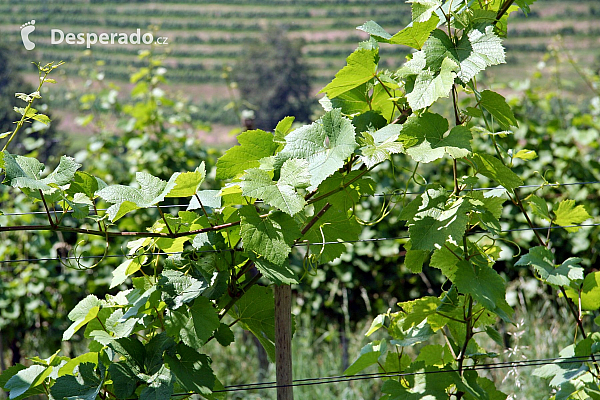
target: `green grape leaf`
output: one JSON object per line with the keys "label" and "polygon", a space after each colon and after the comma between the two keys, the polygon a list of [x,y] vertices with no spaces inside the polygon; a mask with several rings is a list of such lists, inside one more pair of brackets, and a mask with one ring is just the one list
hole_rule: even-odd
{"label": "green grape leaf", "polygon": [[235,341],[235,338],[233,332],[227,324],[221,323],[219,327],[214,334],[216,340],[224,347],[228,346]]}
{"label": "green grape leaf", "polygon": [[487,110],[495,119],[500,125],[502,129],[507,130],[512,126],[514,127],[518,127],[518,123],[510,107],[503,96],[490,90],[485,90],[480,93],[481,97],[479,101],[481,106]]}
{"label": "green grape leaf", "polygon": [[17,155],[16,156],[4,151],[3,153],[5,178],[4,182],[9,182],[12,187],[19,188],[25,188],[33,190],[51,191],[54,189],[49,185],[61,186],[65,185],[72,180],[77,170],[82,165],[75,162],[73,158],[65,156],[61,157],[59,164],[54,171],[44,178],[40,178],[40,174],[43,170],[46,167],[36,159]]}
{"label": "green grape leaf", "polygon": [[448,154],[454,158],[461,158],[467,156],[471,151],[471,147],[470,142],[472,138],[470,130],[463,126],[455,126],[451,131],[447,133],[448,127],[448,122],[445,118],[438,114],[427,112],[419,116],[411,116],[404,125],[400,140],[407,142],[410,146],[405,152],[416,161],[427,163],[443,157],[444,154]]}
{"label": "green grape leaf", "polygon": [[538,157],[537,153],[534,150],[522,149],[517,152],[517,153],[513,155],[513,158],[525,160],[532,160]]}
{"label": "green grape leaf", "polygon": [[413,22],[424,22],[430,20],[433,14],[442,4],[442,0],[410,0],[409,3],[411,3],[412,18]]}
{"label": "green grape leaf", "polygon": [[126,362],[122,361],[117,363],[111,363],[108,370],[113,383],[113,389],[115,396],[119,399],[125,399],[130,397],[134,392],[139,380],[136,373],[132,370]]}
{"label": "green grape leaf", "polygon": [[494,180],[508,190],[511,191],[524,184],[520,177],[507,167],[503,165],[501,161],[494,157],[486,154],[479,153],[475,153],[473,157],[478,167],[478,172],[490,179]]}
{"label": "green grape leaf", "polygon": [[410,328],[405,332],[396,335],[395,339],[390,341],[390,343],[399,346],[407,347],[419,343],[426,341],[432,337],[435,333],[427,322],[423,321],[421,323]]}
{"label": "green grape leaf", "polygon": [[96,370],[96,364],[90,363],[83,363],[79,365],[79,376],[65,375],[58,378],[52,386],[50,390],[53,398],[57,400],[69,400],[73,399],[82,400],[95,400],[103,386],[104,382],[105,370],[104,366],[101,362]]}
{"label": "green grape leaf", "polygon": [[367,167],[370,168],[386,160],[391,159],[391,154],[403,153],[404,147],[402,143],[397,142],[402,126],[395,124],[391,124],[373,133],[363,132],[362,148],[360,148],[361,154],[360,158]]}
{"label": "green grape leaf", "polygon": [[468,213],[470,209],[469,202],[461,198],[450,204],[444,209],[431,208],[416,215],[419,217],[413,223],[409,224],[409,233],[412,245],[412,250],[422,250],[431,251],[443,245],[448,241],[456,243],[460,243],[465,232],[468,221]]}
{"label": "green grape leaf", "polygon": [[[309,184],[309,178],[306,161],[299,159],[288,159],[282,164],[279,181],[273,181],[269,172],[259,169],[253,169],[247,170],[243,181],[238,184],[242,187],[242,195],[264,200],[268,204],[292,216],[296,214],[303,209],[306,203],[303,197],[295,189],[304,188]],[[290,134],[290,136],[294,134],[297,130]]]}
{"label": "green grape leaf", "polygon": [[[369,177],[358,178],[365,171],[355,170],[347,174],[343,173],[337,172],[327,179],[320,185],[319,190],[315,196],[317,199],[321,196],[326,196],[313,204],[317,208],[317,212],[329,202],[332,208],[339,212],[352,209],[360,202],[362,195],[375,194],[375,182]],[[353,182],[350,184],[347,182]]]}
{"label": "green grape leaf", "polygon": [[364,346],[361,350],[356,360],[344,371],[344,375],[351,376],[356,374],[373,365],[377,364],[379,359],[387,350],[387,341],[375,341]]}
{"label": "green grape leaf", "polygon": [[325,109],[328,112],[334,109],[339,108],[344,115],[354,115],[363,113],[370,110],[369,104],[371,100],[369,93],[370,87],[369,83],[365,83],[355,88],[345,92],[330,100],[326,95],[319,101],[323,104],[326,99],[329,103]]}
{"label": "green grape leaf", "polygon": [[413,21],[412,25],[405,28],[389,39],[389,43],[409,46],[418,50],[421,50],[433,30],[435,30],[439,22],[439,18],[437,15],[433,14],[429,19],[423,22]]}
{"label": "green grape leaf", "polygon": [[357,27],[356,29],[367,33],[378,41],[388,43],[392,36],[387,32],[378,24],[374,21],[371,20],[366,22],[362,25]]}
{"label": "green grape leaf", "polygon": [[69,340],[80,328],[96,317],[101,306],[101,302],[95,295],[88,295],[76,305],[74,309],[68,314],[68,318],[73,322],[63,334],[63,341]]}
{"label": "green grape leaf", "polygon": [[108,346],[117,353],[123,356],[125,365],[135,374],[138,375],[144,371],[144,361],[146,354],[143,344],[135,337],[127,337],[112,341]]}
{"label": "green grape leaf", "polygon": [[144,256],[139,257],[135,257],[127,259],[116,268],[112,273],[113,276],[111,282],[110,287],[111,289],[121,284],[131,275],[137,272],[146,261],[148,257]]}
{"label": "green grape leaf", "polygon": [[575,304],[579,304],[579,293],[581,296],[581,308],[584,310],[594,311],[600,309],[600,272],[596,271],[597,272],[592,272],[586,275],[581,286],[580,291],[574,289],[570,287],[566,288],[567,295]]}
{"label": "green grape leaf", "polygon": [[505,54],[501,39],[493,32],[493,26],[486,26],[484,33],[476,29],[469,32],[460,39],[456,46],[456,54],[459,61],[460,70],[457,75],[464,83],[468,82],[480,72],[483,71],[486,67],[505,63]]}
{"label": "green grape leaf", "polygon": [[417,357],[415,360],[416,364],[420,361],[424,362],[426,366],[430,366],[443,367],[447,364],[453,361],[452,354],[440,345],[428,345],[421,348]]}
{"label": "green grape leaf", "polygon": [[166,331],[169,336],[173,337],[176,341],[180,341],[193,348],[199,348],[204,345],[204,342],[199,339],[196,333],[193,320],[186,308],[179,308],[179,309],[167,312],[164,322]]}
{"label": "green grape leaf", "polygon": [[458,269],[454,281],[458,291],[464,294],[469,294],[488,310],[493,312],[505,321],[510,323],[513,311],[506,301],[505,296],[505,283],[501,276],[492,268],[486,265],[480,266],[476,265],[464,260],[462,260],[457,263]]}
{"label": "green grape leaf", "polygon": [[364,83],[369,81],[374,78],[377,72],[378,54],[378,49],[361,49],[359,48],[351,54],[347,59],[347,65],[340,70],[332,81],[322,89],[319,93],[326,93],[329,99],[333,99],[341,94],[359,86]]}
{"label": "green grape leaf", "polygon": [[548,221],[551,220],[548,209],[548,206],[545,200],[533,194],[528,196],[525,200],[531,208],[533,213],[538,216]]}
{"label": "green grape leaf", "polygon": [[[580,224],[591,217],[582,205],[575,206],[575,200],[566,199],[560,202],[557,208],[553,210],[553,211],[556,216],[554,223],[559,226],[566,226]],[[577,232],[581,227],[570,227],[564,229],[569,232]]]}
{"label": "green grape leaf", "polygon": [[[6,384],[10,378],[15,375],[22,370],[28,368],[21,364],[16,364],[14,365],[9,367],[2,371],[0,375],[0,388],[5,389]],[[1,154],[0,152],[0,156],[1,158]]]}
{"label": "green grape leaf", "polygon": [[408,388],[402,383],[397,380],[386,380],[381,390],[384,393],[389,394],[388,400],[421,400],[448,399],[447,388],[454,383],[450,373],[436,373],[444,370],[432,367],[428,367],[427,371],[432,373],[418,374],[408,378]]}
{"label": "green grape leaf", "polygon": [[[104,323],[104,328],[113,334],[112,338],[116,339],[129,336],[133,330],[137,321],[136,319],[130,319],[125,322],[120,322],[125,312],[121,309],[116,309],[109,316]],[[88,328],[92,323],[93,321],[88,324]],[[102,325],[99,326],[102,328]]]}
{"label": "green grape leaf", "polygon": [[255,266],[263,275],[266,278],[270,281],[278,285],[286,284],[287,285],[299,283],[298,277],[294,271],[291,267],[289,263],[275,264],[265,259],[255,259]]}
{"label": "green grape leaf", "polygon": [[[355,129],[350,120],[342,116],[340,109],[334,109],[326,114],[317,121],[310,125],[306,125],[291,132],[286,138],[286,144],[284,148],[276,157],[276,166],[283,165],[284,161],[295,158],[305,159],[308,164],[308,172],[310,176],[310,183],[309,190],[314,190],[328,177],[344,166],[345,160],[352,155],[357,146],[355,139]],[[282,177],[284,171],[282,166]]]}
{"label": "green grape leaf", "polygon": [[528,7],[536,1],[537,0],[516,0],[515,2],[527,17],[529,13],[530,11],[530,7]]}
{"label": "green grape leaf", "polygon": [[327,263],[336,259],[342,255],[346,250],[346,245],[343,243],[335,243],[342,241],[353,241],[358,239],[362,229],[361,225],[353,218],[349,218],[347,211],[338,209],[331,207],[306,233],[303,238],[310,243],[309,249],[312,254],[316,255],[320,263]]}
{"label": "green grape leaf", "polygon": [[30,390],[43,383],[43,380],[52,372],[52,367],[48,367],[40,365],[32,365],[28,367],[20,370],[10,377],[4,386],[5,390],[9,391],[9,399],[12,400],[17,398],[22,395],[26,394]]}
{"label": "green grape leaf", "polygon": [[387,316],[386,314],[379,314],[378,316],[374,318],[369,329],[365,335],[366,337],[370,336],[375,332],[384,326],[385,321]]}
{"label": "green grape leaf", "polygon": [[540,278],[549,284],[566,287],[567,286],[578,287],[584,279],[584,269],[579,264],[582,260],[579,258],[569,258],[559,266],[555,266],[553,262],[554,257],[551,250],[543,246],[538,246],[531,249],[528,254],[522,256],[515,265],[529,265],[533,267]]}
{"label": "green grape leaf", "polygon": [[432,255],[429,264],[432,267],[440,269],[443,275],[447,277],[450,281],[454,281],[456,272],[458,268],[457,265],[459,260],[450,250],[445,247],[435,250]]}
{"label": "green grape leaf", "polygon": [[429,251],[419,250],[415,250],[409,249],[411,250],[407,250],[405,258],[405,266],[413,273],[418,273],[422,272],[423,265],[429,255]]}
{"label": "green grape leaf", "polygon": [[205,343],[215,330],[219,328],[220,322],[217,312],[210,300],[204,297],[199,297],[194,300],[193,306],[189,308],[189,310],[194,326],[195,331],[197,336],[201,342]]}
{"label": "green grape leaf", "polygon": [[170,308],[174,310],[200,296],[204,290],[208,288],[208,283],[203,280],[201,281],[186,274],[180,271],[166,269],[160,274],[158,284],[162,294],[162,299]]}
{"label": "green grape leaf", "polygon": [[198,192],[199,187],[204,180],[206,175],[205,164],[203,161],[200,166],[193,172],[186,172],[178,174],[175,179],[175,186],[167,193],[165,197],[188,197],[192,196]]}
{"label": "green grape leaf", "polygon": [[46,167],[36,159],[11,154],[6,151],[3,151],[4,170],[5,176],[4,183],[8,183],[17,188],[24,187],[34,190],[50,190],[51,188],[47,184],[40,182],[40,173]]}
{"label": "green grape leaf", "polygon": [[370,110],[358,115],[357,115],[352,118],[352,124],[354,125],[356,132],[367,132],[380,129],[388,125],[388,120],[382,116],[380,112]]}
{"label": "green grape leaf", "polygon": [[48,184],[55,184],[59,186],[65,185],[73,179],[76,172],[81,166],[81,164],[77,163],[72,157],[62,156],[60,160],[59,164],[54,171],[49,174],[46,178],[42,179],[42,182]]}
{"label": "green grape leaf", "polygon": [[261,343],[265,349],[271,361],[274,362],[275,358],[275,344],[274,301],[272,289],[268,287],[256,286],[250,288],[236,303],[234,307],[229,312],[233,318],[239,320],[243,327],[253,333]]}
{"label": "green grape leaf", "polygon": [[589,367],[585,364],[579,361],[574,361],[560,360],[560,359],[552,363],[541,366],[533,371],[533,375],[538,377],[547,379],[551,378],[550,385],[554,387],[558,387],[565,383],[574,380],[589,371]]}
{"label": "green grape leaf", "polygon": [[216,166],[217,167],[216,174],[216,179],[231,179],[241,174],[247,169],[260,167],[259,160],[266,157],[272,156],[278,146],[274,141],[272,134],[261,130],[253,130],[242,132],[237,138],[240,146],[235,146],[226,151],[224,155],[218,159]]}
{"label": "green grape leaf", "polygon": [[[447,58],[457,64],[459,61],[455,53],[454,44],[448,35],[440,29],[435,29],[425,43],[422,50],[413,54],[413,58],[405,64],[405,68],[407,68],[414,73],[418,73],[429,70],[434,74],[438,74],[442,69],[442,65]],[[448,69],[452,64],[447,64]]]}
{"label": "green grape leaf", "polygon": [[175,346],[174,340],[164,332],[153,336],[149,342],[144,345],[144,369],[148,375],[153,375],[159,372],[163,366],[163,356],[165,352],[171,352]]}
{"label": "green grape leaf", "polygon": [[428,107],[441,97],[448,97],[458,70],[458,65],[451,58],[447,57],[442,61],[439,73],[428,70],[424,70],[418,74],[411,92],[406,95],[410,107],[414,110],[422,109]]}
{"label": "green grape leaf", "polygon": [[149,286],[149,288],[142,292],[140,289],[136,289],[128,293],[126,297],[127,297],[128,301],[131,306],[123,316],[120,322],[124,322],[132,317],[136,317],[141,308],[146,306],[147,303],[151,303],[153,299],[159,298],[159,294],[155,285]]}
{"label": "green grape leaf", "polygon": [[452,373],[451,375],[454,379],[457,389],[466,394],[465,398],[471,400],[471,399],[482,400],[490,400],[488,393],[479,385],[477,372],[473,370],[469,370],[464,372],[462,376],[457,373]]}
{"label": "green grape leaf", "polygon": [[170,370],[163,365],[160,371],[148,378],[148,386],[141,391],[139,397],[140,400],[158,400],[169,399],[173,393],[175,377],[172,374]]}
{"label": "green grape leaf", "polygon": [[165,361],[172,372],[175,376],[177,381],[185,391],[190,392],[198,393],[202,395],[207,395],[211,394],[215,383],[215,377],[210,365],[210,358],[203,354],[197,353],[195,349],[181,343],[177,345],[177,352],[179,358],[165,354]]}
{"label": "green grape leaf", "polygon": [[36,114],[32,116],[32,120],[33,119],[47,125],[51,122],[50,118],[46,115],[44,114]]}
{"label": "green grape leaf", "polygon": [[109,186],[96,192],[97,195],[113,205],[107,210],[110,220],[114,222],[133,210],[150,207],[164,200],[167,195],[176,185],[176,181],[180,174],[175,172],[168,182],[144,172],[136,172],[136,180],[139,184],[140,188],[120,185]]}
{"label": "green grape leaf", "polygon": [[440,299],[430,296],[425,296],[415,300],[398,303],[398,306],[402,309],[405,314],[404,319],[401,326],[402,330],[407,330],[413,327],[418,326],[430,316],[435,314],[440,303]]}
{"label": "green grape leaf", "polygon": [[220,208],[222,199],[220,195],[218,190],[204,190],[197,192],[191,200],[189,205],[186,210],[187,211],[198,209],[202,208],[202,207],[211,209]]}
{"label": "green grape leaf", "polygon": [[296,118],[292,116],[288,116],[279,121],[275,129],[274,135],[274,139],[276,143],[285,143],[285,138],[292,129],[293,123]]}
{"label": "green grape leaf", "polygon": [[255,253],[257,257],[263,258],[272,263],[278,265],[282,265],[287,262],[294,241],[301,236],[300,229],[294,219],[286,214],[279,212],[272,213],[265,217],[261,218],[253,205],[241,207],[240,213],[241,223],[241,234],[244,248]]}

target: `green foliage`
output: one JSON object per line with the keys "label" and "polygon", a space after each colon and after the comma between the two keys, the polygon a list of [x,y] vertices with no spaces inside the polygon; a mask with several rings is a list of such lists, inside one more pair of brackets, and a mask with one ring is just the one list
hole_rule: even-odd
{"label": "green foliage", "polygon": [[[383,372],[403,373],[407,376],[386,376],[381,398],[507,398],[474,367],[497,356],[484,348],[481,332],[498,343],[501,338],[494,326],[500,320],[513,323],[513,310],[507,300],[506,282],[500,273],[502,222],[507,197],[532,230],[536,228],[525,208],[529,206],[538,218],[556,225],[580,224],[591,216],[572,199],[561,200],[550,214],[547,201],[535,193],[521,201],[522,164],[536,160],[530,149],[513,150],[507,131],[496,132],[494,121],[502,130],[518,126],[515,114],[504,97],[489,90],[479,91],[475,75],[506,60],[497,25],[509,10],[500,2],[472,5],[438,1],[420,0],[413,2],[413,25],[393,36],[372,21],[358,28],[373,36],[348,57],[347,64],[323,90],[325,114],[314,123],[293,129],[291,117],[278,123],[274,133],[254,129],[239,136],[240,145],[226,152],[216,163],[215,177],[230,180],[211,191],[201,191],[207,175],[202,155],[185,149],[155,148],[168,142],[169,125],[157,102],[169,102],[154,90],[163,76],[153,71],[159,64],[147,53],[148,67],[131,77],[141,101],[122,107],[129,120],[122,144],[155,157],[178,156],[169,166],[142,159],[134,182],[113,179],[107,184],[89,172],[77,172],[81,165],[67,156],[46,176],[38,159],[3,151],[0,161],[5,183],[44,205],[49,225],[35,228],[66,234],[96,236],[103,239],[129,238],[127,257],[113,272],[110,295],[83,297],[67,316],[71,322],[62,339],[86,338],[89,352],[77,358],[51,356],[48,360],[34,359],[35,365],[7,370],[0,378],[13,400],[42,388],[54,398],[167,398],[176,393],[214,398],[221,384],[213,372],[208,344],[214,340],[224,347],[236,341],[230,327],[237,324],[257,337],[272,361],[275,357],[275,303],[270,285],[300,282],[293,256],[301,260],[306,275],[324,276],[320,264],[348,263],[346,242],[357,241],[367,230],[362,216],[371,217],[362,202],[377,189],[372,177],[390,161],[399,161],[408,174],[400,197],[401,209],[394,222],[410,235],[402,239],[406,253],[403,268],[418,275],[435,268],[437,294],[404,301],[378,316],[367,333],[382,335],[364,347],[345,373],[350,376],[372,366]],[[569,257],[557,265],[550,241],[534,231],[538,245],[522,256],[515,266],[531,266],[539,279],[558,289],[568,303],[582,337],[561,353],[561,357],[586,356],[600,349],[600,336],[586,333],[581,310],[596,311],[600,302],[600,273],[583,269],[584,258]],[[597,362],[579,360],[572,365],[556,364],[537,371],[567,396],[596,394]],[[396,72],[379,69],[379,42],[412,45],[419,50]],[[450,96],[454,125],[429,107]],[[176,198],[189,209],[176,213],[160,208],[166,198]],[[39,114],[31,107],[37,96],[27,96],[20,123]],[[424,349],[417,357],[403,350],[420,344]],[[413,186],[422,190],[410,203],[405,197]],[[448,30],[433,29],[443,15]],[[503,186],[483,193],[477,189],[489,184]],[[97,211],[102,201],[111,205],[103,214]],[[432,177],[428,185],[418,169],[422,171]],[[40,72],[51,72],[53,65],[40,67]],[[69,210],[75,222],[63,219]],[[166,261],[155,253],[168,252]],[[49,210],[61,209],[60,218]]]}

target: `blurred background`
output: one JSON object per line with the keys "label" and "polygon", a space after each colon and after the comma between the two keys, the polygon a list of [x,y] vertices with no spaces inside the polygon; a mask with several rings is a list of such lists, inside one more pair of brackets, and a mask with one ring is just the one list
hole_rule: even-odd
{"label": "blurred background", "polygon": [[[410,5],[396,0],[236,0],[220,2],[196,0],[144,1],[25,0],[18,2],[0,1],[0,132],[10,131],[17,116],[11,108],[23,104],[13,93],[34,91],[39,79],[33,62],[67,61],[53,74],[57,84],[47,84],[36,107],[51,117],[51,125],[32,124],[10,150],[15,153],[36,156],[52,167],[62,153],[76,157],[85,170],[111,183],[129,184],[137,171],[146,171],[165,179],[176,171],[190,170],[205,160],[209,174],[204,189],[221,187],[214,177],[214,164],[223,151],[236,143],[236,135],[246,129],[272,129],[283,116],[294,115],[298,123],[307,122],[322,114],[317,93],[345,64],[345,59],[367,35],[354,28],[372,19],[393,35],[410,22]],[[537,0],[528,17],[517,11],[511,15],[506,40],[507,64],[489,68],[477,81],[506,95],[521,126],[505,140],[505,146],[534,149],[539,156],[525,167],[515,165],[528,184],[542,184],[541,175],[550,182],[588,184],[545,188],[537,194],[556,203],[567,196],[585,205],[596,223],[600,173],[598,145],[600,138],[600,3],[596,0],[563,1]],[[338,375],[351,363],[366,341],[364,334],[373,317],[391,307],[424,294],[438,295],[442,282],[439,271],[426,267],[421,274],[412,274],[404,265],[403,239],[407,232],[397,222],[402,203],[399,196],[368,197],[358,206],[364,220],[376,220],[386,208],[390,213],[379,225],[365,226],[361,242],[347,247],[348,253],[333,263],[308,270],[299,257],[292,262],[303,282],[294,289],[298,330],[295,337],[295,378]],[[96,266],[105,249],[103,240],[43,232],[1,233],[0,238],[0,370],[23,360],[24,354],[50,355],[58,347],[72,357],[85,348],[86,342],[61,343],[62,332],[69,324],[66,315],[86,294],[106,295],[113,270],[122,261],[123,243],[112,243],[106,259]],[[572,338],[573,329],[563,303],[528,270],[514,266],[514,255],[534,244],[532,232],[509,232],[502,243],[503,259],[496,267],[509,282],[508,301],[517,311],[517,326],[498,326],[505,344],[495,349],[503,361],[552,357]],[[240,330],[234,347],[214,349],[215,369],[229,378],[226,384],[272,380],[272,366],[266,366],[260,347]],[[569,236],[558,230],[551,232],[558,259],[582,257],[587,271],[597,268],[600,230],[588,226]],[[167,45],[114,45],[50,44],[51,28],[74,33],[152,33],[154,38],[167,38]],[[374,172],[378,193],[390,194],[396,190],[421,191],[425,180],[411,180],[411,163],[404,155],[395,155],[395,169],[387,163]],[[1,225],[44,223],[38,206],[0,185]],[[551,390],[534,377],[516,370],[489,373],[505,392],[517,398],[541,398],[540,390]],[[323,386],[320,399],[367,399],[376,397],[378,383],[360,382]],[[380,67],[395,70],[402,65],[410,48],[382,45]],[[436,182],[452,184],[448,166],[438,161],[419,170],[420,174]],[[154,222],[154,215],[134,213],[119,221],[119,229],[142,228]],[[28,34],[36,49],[27,52],[22,43],[22,26],[35,19],[35,30]],[[274,399],[275,392],[259,391],[244,393],[239,398]],[[518,220],[509,217],[504,230],[523,227]],[[474,147],[484,149],[490,145],[476,139]],[[393,238],[375,243],[369,238]],[[515,212],[507,205],[506,216]],[[296,394],[305,399],[301,387]]]}

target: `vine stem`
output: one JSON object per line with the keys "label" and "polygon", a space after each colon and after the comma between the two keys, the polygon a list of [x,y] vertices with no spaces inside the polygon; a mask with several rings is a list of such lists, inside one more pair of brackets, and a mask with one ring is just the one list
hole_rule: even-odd
{"label": "vine stem", "polygon": [[498,23],[500,19],[504,16],[510,7],[511,7],[515,0],[507,0],[502,6],[499,10],[496,17],[496,23]]}
{"label": "vine stem", "polygon": [[[472,296],[468,295],[468,301],[466,313],[465,318],[466,327],[465,334],[465,340],[460,351],[457,362],[458,364],[458,373],[462,376],[464,372],[463,365],[466,355],[466,352],[468,344],[473,336],[473,325],[474,327],[473,318],[473,300]],[[459,391],[456,395],[457,399],[462,399],[466,392]]]}
{"label": "vine stem", "polygon": [[[209,215],[204,206],[200,198],[196,192],[194,195],[197,200],[199,203],[204,213],[207,218],[209,217]],[[209,219],[209,224],[212,226],[214,226],[210,221]]]}
{"label": "vine stem", "polygon": [[325,213],[331,206],[331,204],[330,203],[326,203],[322,208],[301,231],[302,235],[302,236],[307,233],[310,229]]}
{"label": "vine stem", "polygon": [[40,195],[45,208],[46,212],[50,225],[53,229],[56,228],[56,225],[52,219],[48,206],[42,191],[43,190],[39,189],[39,193]]}
{"label": "vine stem", "polygon": [[157,208],[163,220],[164,221],[170,236],[172,237],[173,235],[173,233],[166,219],[165,215],[161,209],[160,206],[157,206]]}
{"label": "vine stem", "polygon": [[[514,201],[517,206],[525,217],[530,228],[535,228],[535,226],[532,222],[527,212],[524,208],[522,201],[519,196],[517,191],[515,189],[514,191]],[[538,241],[542,246],[547,247],[547,243],[543,240],[539,233],[536,229],[532,229],[535,234]]]}

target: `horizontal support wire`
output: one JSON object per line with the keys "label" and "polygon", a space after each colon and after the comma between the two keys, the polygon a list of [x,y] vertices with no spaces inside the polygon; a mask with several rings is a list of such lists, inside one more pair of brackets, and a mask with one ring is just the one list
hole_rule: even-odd
{"label": "horizontal support wire", "polygon": [[[600,184],[600,181],[588,181],[584,182],[560,183],[537,185],[522,185],[517,187],[517,189],[526,188],[558,187],[563,186],[581,185],[582,186],[596,184]],[[419,195],[424,193],[422,192],[406,192],[398,191],[400,192],[386,193],[381,193],[369,195],[364,195],[361,197],[389,197],[407,195]],[[46,211],[33,211],[31,212],[23,212],[5,213],[0,216],[14,216],[37,215],[43,215],[47,214]],[[172,205],[163,205],[147,207],[148,208],[158,208],[162,209],[175,208],[188,207],[188,204],[174,204]],[[490,190],[503,189],[502,185],[497,187],[481,188],[474,188],[466,191],[486,191]],[[65,211],[50,211],[50,214],[55,214],[72,213],[74,210],[69,210]],[[107,207],[95,210],[98,211],[108,211]],[[97,213],[93,213],[90,215],[97,215]]]}
{"label": "horizontal support wire", "polygon": [[[447,370],[407,372],[398,372],[380,373],[360,374],[349,376],[344,375],[324,377],[297,379],[290,385],[277,385],[276,382],[264,382],[245,384],[228,385],[221,390],[215,390],[214,393],[245,391],[267,389],[273,389],[285,387],[311,386],[324,384],[339,383],[360,380],[378,379],[392,377],[402,377],[461,372],[457,369],[445,369]],[[483,370],[506,369],[540,366],[552,364],[568,364],[572,363],[593,361],[593,355],[564,358],[559,357],[553,358],[538,359],[480,364],[464,368],[464,370]],[[186,396],[194,393],[176,393],[171,397]]]}
{"label": "horizontal support wire", "polygon": [[[155,255],[159,256],[164,255],[168,256],[182,254],[185,252],[156,252],[154,253],[146,253],[130,255],[111,255],[77,256],[36,258],[32,258],[12,260],[0,260],[0,264],[24,262],[54,261],[67,260],[102,259],[103,258],[129,257],[137,257],[143,255]],[[409,239],[409,236],[398,236],[394,237],[374,238],[351,240],[317,242],[300,242],[293,245],[293,247],[308,246],[320,246],[334,244],[351,244]],[[555,225],[546,227],[522,228],[509,229],[499,231],[502,233],[528,231],[567,228],[592,227],[600,226],[600,223],[593,223],[591,224],[561,225]],[[195,250],[194,253],[215,253],[237,251],[239,250],[225,249],[216,250]],[[479,234],[490,233],[486,231],[478,231],[474,232],[470,232],[470,234]]]}

